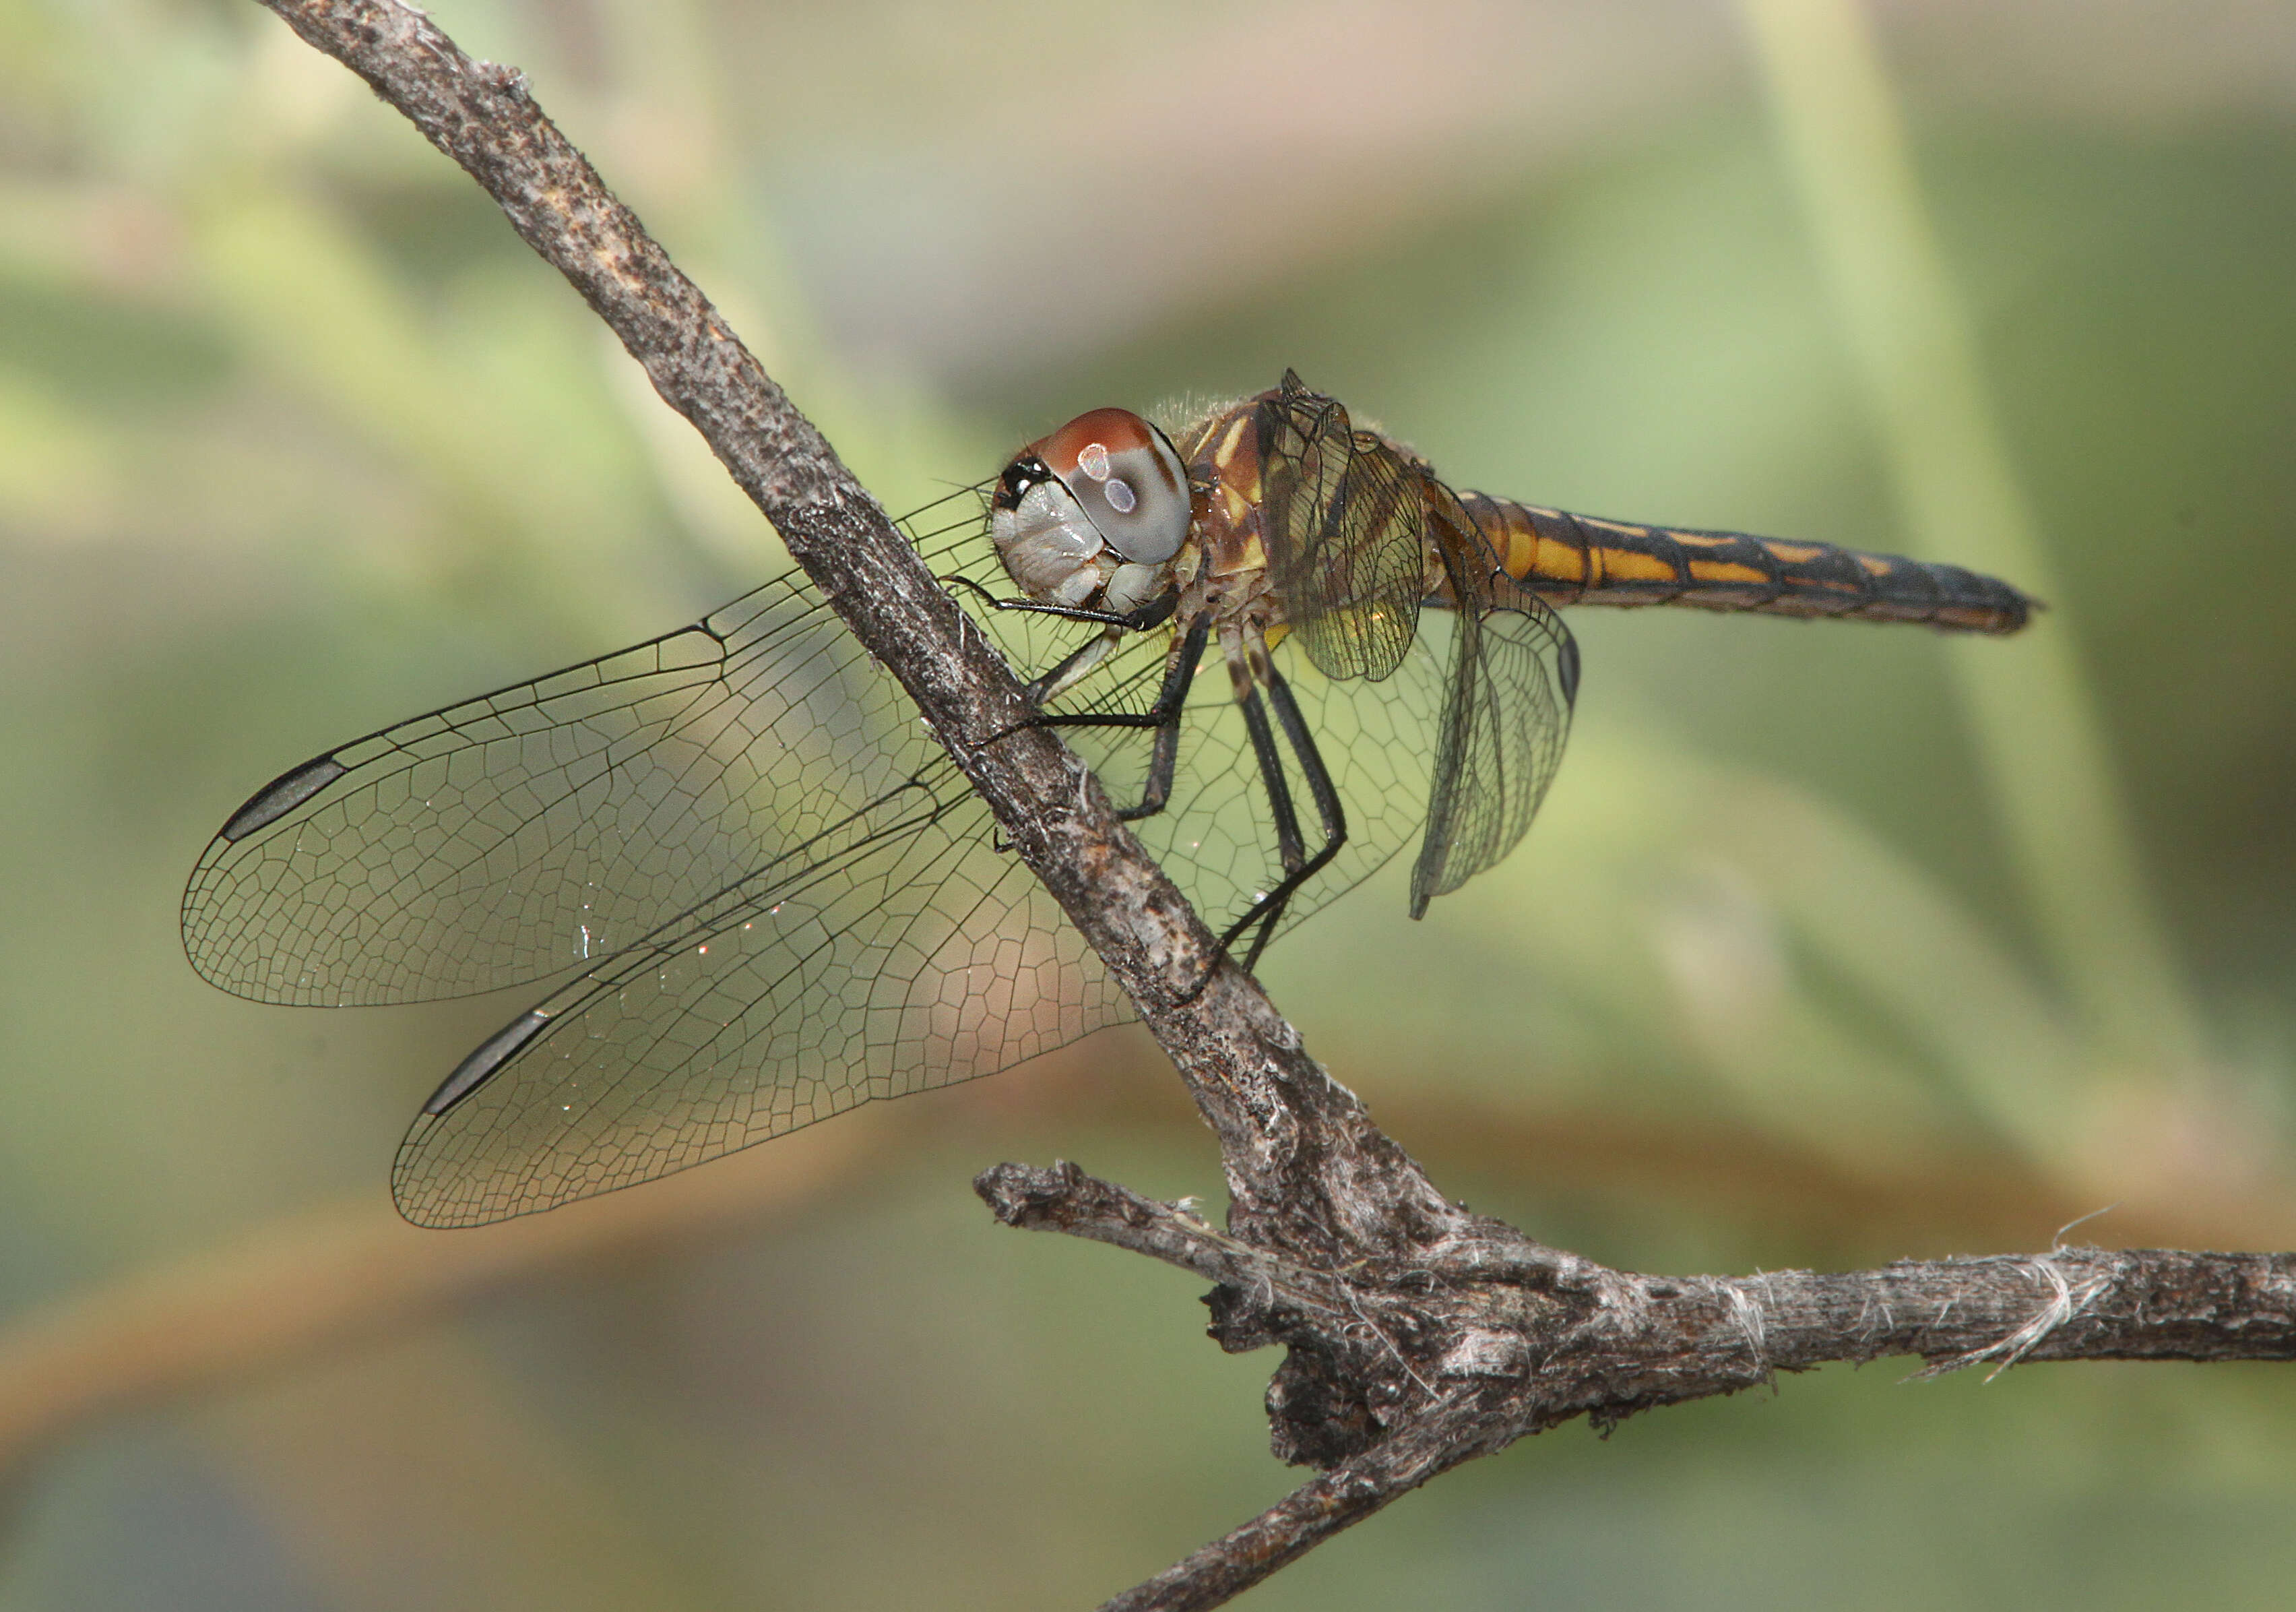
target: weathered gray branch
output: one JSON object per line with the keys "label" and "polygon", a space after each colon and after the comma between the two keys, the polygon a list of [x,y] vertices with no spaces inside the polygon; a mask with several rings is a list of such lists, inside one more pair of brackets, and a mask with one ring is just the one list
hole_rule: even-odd
{"label": "weathered gray branch", "polygon": [[[1325,1538],[1451,1467],[1582,1415],[1605,1427],[1639,1410],[1741,1390],[1825,1363],[1915,1355],[1930,1362],[1919,1376],[2033,1360],[2296,1360],[2296,1255],[2061,1247],[2036,1254],[1901,1262],[1858,1273],[1778,1271],[1746,1278],[1652,1276],[1619,1271],[1545,1246],[1488,1221],[1472,1238],[1427,1245],[1416,1266],[1370,1261],[1351,1268],[1309,1268],[1218,1231],[1181,1207],[1153,1202],[1062,1164],[1048,1169],[1002,1165],[981,1175],[975,1187],[1005,1224],[1086,1237],[1166,1261],[1214,1282],[1212,1336],[1231,1350],[1281,1342],[1292,1351],[1268,1396],[1279,1453],[1327,1468],[1275,1508],[1108,1606],[1144,1612],[1214,1606]],[[1333,1404],[1332,1384],[1359,1391],[1352,1406]]]}
{"label": "weathered gray branch", "polygon": [[995,812],[1004,832],[1131,996],[1218,1137],[1233,1205],[1226,1230],[1075,1171],[1000,1166],[976,1183],[1003,1221],[1094,1238],[1177,1263],[1214,1282],[1212,1336],[1230,1350],[1286,1345],[1268,1400],[1277,1452],[1324,1473],[1275,1508],[1111,1603],[1134,1609],[1211,1607],[1444,1469],[1580,1414],[1603,1425],[1650,1407],[1742,1388],[1824,1361],[1921,1354],[1938,1367],[2072,1358],[2288,1359],[2296,1354],[2296,1262],[2288,1257],[2058,1250],[2022,1258],[1899,1265],[1855,1275],[1659,1278],[1612,1271],[1455,1206],[1316,1064],[1249,978],[1216,957],[1210,936],[1056,737],[1016,726],[1027,711],[1019,687],[830,448],[537,106],[516,70],[472,62],[424,16],[390,0],[262,0],[310,44],[344,62],[489,191],[529,244],[561,270],[644,367],[662,397],[693,422],[857,635],[900,681]]}

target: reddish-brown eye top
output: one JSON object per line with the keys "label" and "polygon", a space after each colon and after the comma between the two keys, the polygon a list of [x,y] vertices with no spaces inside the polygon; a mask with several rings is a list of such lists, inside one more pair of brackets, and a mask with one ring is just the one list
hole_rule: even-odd
{"label": "reddish-brown eye top", "polygon": [[1127,562],[1157,564],[1172,557],[1186,537],[1189,522],[1189,498],[1185,468],[1168,440],[1152,424],[1130,411],[1111,407],[1089,411],[1031,445],[1031,451],[1062,481],[1108,545]]}
{"label": "reddish-brown eye top", "polygon": [[1078,415],[1030,447],[1054,473],[1066,481],[1090,448],[1100,447],[1103,456],[1152,447],[1156,439],[1155,428],[1140,415],[1119,407],[1103,407]]}

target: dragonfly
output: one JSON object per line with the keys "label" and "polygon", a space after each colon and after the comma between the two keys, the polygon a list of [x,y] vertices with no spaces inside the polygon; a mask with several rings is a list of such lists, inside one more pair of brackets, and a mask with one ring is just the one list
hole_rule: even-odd
{"label": "dragonfly", "polygon": [[[791,569],[687,628],[358,737],[286,771],[234,811],[195,866],[181,909],[188,958],[212,984],[258,1002],[332,1007],[413,1003],[546,983],[548,991],[471,1053],[425,1101],[396,1155],[391,1182],[400,1213],[422,1226],[480,1225],[660,1177],[879,1099],[1003,1070],[1131,1016],[1128,1001],[996,828],[955,762],[800,572]],[[1286,373],[1278,387],[1165,425],[1114,407],[1086,413],[1016,454],[996,477],[908,517],[904,530],[1028,683],[1034,707],[1090,764],[1142,841],[1243,961],[1415,842],[1408,895],[1415,917],[1521,841],[1561,760],[1579,681],[1579,656],[1560,607],[1652,604],[1921,624],[1964,634],[2016,632],[2038,604],[2011,585],[1950,565],[1744,534],[1613,522],[1449,488],[1417,454]]]}

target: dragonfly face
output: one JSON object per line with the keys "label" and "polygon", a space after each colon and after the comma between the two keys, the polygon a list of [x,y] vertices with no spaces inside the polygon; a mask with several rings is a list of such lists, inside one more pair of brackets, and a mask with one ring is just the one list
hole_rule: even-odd
{"label": "dragonfly face", "polygon": [[[422,1001],[547,982],[543,993],[447,1075],[413,1123],[392,1171],[400,1209],[423,1225],[475,1225],[661,1176],[854,1106],[1008,1067],[1128,1016],[1128,1005],[1031,874],[1002,849],[984,803],[802,574],[790,572],[679,632],[397,724],[294,767],[233,812],[194,869],[182,905],[186,952],[204,978],[254,1000],[327,1006]],[[1578,679],[1578,654],[1555,605],[1665,604],[2014,631],[2032,605],[2012,587],[1952,567],[1734,534],[1610,522],[1448,489],[1425,463],[1287,374],[1280,387],[1218,409],[1172,439],[1125,410],[1095,410],[1029,448],[988,488],[988,514],[905,522],[928,563],[991,596],[1000,577],[1021,590],[976,618],[1031,683],[1039,707],[1125,805],[1122,814],[1205,917],[1258,949],[1415,842],[1412,910],[1503,858],[1521,837],[1560,760]],[[1228,677],[1194,678],[1216,654]]]}
{"label": "dragonfly face", "polygon": [[1105,408],[1086,413],[1026,449],[1006,465],[991,497],[991,535],[1006,572],[1029,599],[1059,606],[1095,607],[1120,614],[1136,610],[1166,587],[1169,563],[1190,533],[1190,491],[1180,456],[1160,430],[1128,410]]}

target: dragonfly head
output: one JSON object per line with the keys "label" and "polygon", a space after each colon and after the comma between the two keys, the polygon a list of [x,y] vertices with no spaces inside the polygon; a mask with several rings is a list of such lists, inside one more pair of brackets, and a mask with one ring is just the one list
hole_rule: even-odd
{"label": "dragonfly head", "polygon": [[1041,602],[1081,607],[1098,598],[1119,610],[1134,603],[1114,596],[1151,595],[1161,582],[1161,572],[1187,538],[1191,518],[1188,479],[1178,454],[1160,429],[1129,411],[1106,407],[1081,415],[1023,450],[1006,465],[991,499],[991,533],[1005,569],[1022,590]]}

